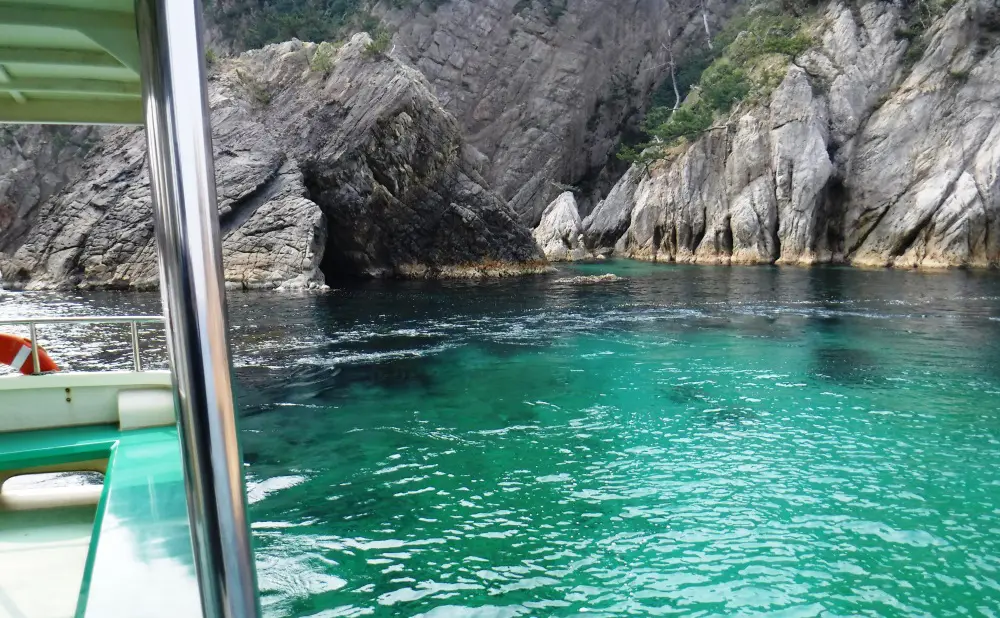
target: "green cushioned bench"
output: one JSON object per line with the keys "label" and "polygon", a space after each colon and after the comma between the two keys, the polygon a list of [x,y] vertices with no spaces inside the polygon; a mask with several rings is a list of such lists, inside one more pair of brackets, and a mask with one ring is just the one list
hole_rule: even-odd
{"label": "green cushioned bench", "polygon": [[122,432],[110,459],[80,596],[77,616],[89,618],[132,617],[176,617],[201,615],[200,599],[194,567],[177,432],[171,427]]}
{"label": "green cushioned bench", "polygon": [[0,433],[0,473],[5,471],[26,469],[107,458],[114,444],[119,440],[120,432],[117,425],[97,425],[93,426],[72,427],[7,433]]}
{"label": "green cushioned bench", "polygon": [[[0,617],[5,609],[15,608],[20,614],[40,618],[66,618],[74,615],[81,618],[200,616],[200,601],[194,567],[178,439],[174,426],[123,431],[113,424],[6,433],[0,434],[0,480],[14,473],[55,467],[89,469],[107,466],[98,504],[57,506],[38,510],[0,510],[0,553],[12,567],[7,575],[10,586],[0,586]],[[37,594],[36,586],[42,586],[48,594]]]}

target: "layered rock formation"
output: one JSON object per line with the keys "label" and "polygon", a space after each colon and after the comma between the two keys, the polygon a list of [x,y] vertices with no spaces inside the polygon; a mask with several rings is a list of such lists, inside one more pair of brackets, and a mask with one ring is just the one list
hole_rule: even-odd
{"label": "layered rock formation", "polygon": [[0,125],[0,246],[9,245],[28,232],[30,217],[40,204],[52,198],[80,173],[84,157],[99,141],[101,129],[91,126],[46,126],[34,125],[22,126]]}
{"label": "layered rock formation", "polygon": [[591,251],[654,260],[714,263],[791,263],[844,262],[865,266],[995,266],[1000,258],[1000,5],[994,0],[964,0],[956,4],[923,35],[926,50],[910,49],[920,42],[901,39],[904,24],[897,4],[873,1],[858,8],[837,1],[829,5],[817,29],[818,46],[796,57],[766,106],[742,106],[667,162],[632,168],[583,225]]}
{"label": "layered rock formation", "polygon": [[[370,46],[371,38],[361,33],[340,49],[296,42],[272,46],[220,63],[209,83],[226,281],[247,288],[321,285],[325,278],[344,276],[472,276],[513,274],[543,270],[542,256],[529,233],[480,176],[481,155],[465,145],[460,125],[444,110],[418,72]],[[102,137],[74,167],[66,166],[49,196],[17,188],[36,183],[38,165],[29,156],[0,182],[0,203],[14,203],[19,215],[2,238],[0,268],[6,285],[33,289],[59,286],[137,288],[156,286],[157,272],[143,133],[134,129],[117,129]]]}
{"label": "layered rock formation", "polygon": [[375,12],[396,30],[394,41],[397,53],[404,54],[428,78],[442,102],[463,123],[469,141],[487,157],[484,175],[528,224],[537,224],[546,205],[570,185],[576,186],[582,214],[587,214],[618,177],[606,169],[623,131],[647,108],[652,89],[664,77],[671,45],[674,56],[680,59],[691,46],[704,46],[706,25],[715,33],[738,2],[731,0],[642,0],[621,2],[602,0],[449,0],[441,2],[381,2]]}
{"label": "layered rock formation", "polygon": [[[440,276],[538,271],[541,254],[521,222],[541,223],[534,236],[556,260],[601,255],[709,263],[849,263],[868,266],[991,266],[1000,261],[997,174],[1000,145],[1000,19],[996,0],[961,0],[919,37],[906,29],[911,2],[834,2],[822,6],[813,28],[814,48],[795,57],[763,104],[742,104],[666,161],[622,171],[607,163],[618,141],[648,105],[650,90],[667,75],[671,50],[676,60],[705,43],[705,21],[716,34],[738,2],[726,0],[642,0],[624,4],[593,0],[442,0],[419,2],[382,0],[373,11],[396,30],[389,55],[367,55],[365,38],[339,49],[292,42],[219,62],[210,86],[228,280],[244,287],[309,286],[340,275]],[[142,136],[131,130],[29,129],[0,133],[0,267],[7,285],[143,287],[156,284]],[[566,189],[573,189],[577,218],[567,208]],[[587,252],[580,251],[577,224],[583,231]],[[420,72],[394,59],[407,57]]]}

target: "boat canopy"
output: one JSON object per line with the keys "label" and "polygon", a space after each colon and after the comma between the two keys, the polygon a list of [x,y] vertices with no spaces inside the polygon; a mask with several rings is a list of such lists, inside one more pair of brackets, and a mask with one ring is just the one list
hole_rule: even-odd
{"label": "boat canopy", "polygon": [[0,0],[0,123],[90,124],[141,124],[143,120],[140,60],[134,0]]}

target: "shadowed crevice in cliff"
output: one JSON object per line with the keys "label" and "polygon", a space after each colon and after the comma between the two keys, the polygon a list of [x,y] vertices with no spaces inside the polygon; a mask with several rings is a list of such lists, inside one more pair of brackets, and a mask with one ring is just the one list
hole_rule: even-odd
{"label": "shadowed crevice in cliff", "polygon": [[[846,207],[849,203],[850,199],[849,191],[839,176],[832,176],[824,189],[821,207],[810,246],[811,250],[818,253],[825,249],[829,251],[833,262],[842,261],[844,253],[844,239],[843,232]],[[780,255],[780,240],[775,233],[775,241],[778,245]]]}
{"label": "shadowed crevice in cliff", "polygon": [[220,233],[225,236],[247,223],[260,207],[272,200],[281,188],[280,183],[283,161],[281,161],[282,165],[275,166],[272,172],[262,179],[262,181],[247,194],[220,209],[219,217]]}
{"label": "shadowed crevice in cliff", "polygon": [[365,248],[356,237],[350,223],[342,220],[343,211],[337,208],[336,202],[327,195],[329,185],[324,184],[323,175],[317,162],[309,161],[304,164],[301,169],[306,190],[306,197],[318,205],[323,214],[322,223],[325,227],[325,241],[322,252],[319,268],[327,285],[342,280],[365,278],[372,278],[374,273],[365,271],[372,266],[366,257],[367,253]]}

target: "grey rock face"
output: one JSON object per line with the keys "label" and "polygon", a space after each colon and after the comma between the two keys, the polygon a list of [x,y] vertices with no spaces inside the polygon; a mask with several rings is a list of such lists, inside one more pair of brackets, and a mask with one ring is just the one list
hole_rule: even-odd
{"label": "grey rock face", "polygon": [[[427,78],[445,106],[460,120],[471,143],[488,158],[485,177],[529,225],[537,224],[545,207],[564,189],[556,185],[580,185],[580,214],[588,214],[614,181],[601,174],[627,122],[647,106],[650,92],[664,73],[668,55],[666,43],[673,39],[675,57],[681,58],[689,46],[705,44],[700,0],[644,0],[612,3],[607,0],[572,0],[553,11],[554,2],[515,0],[450,0],[443,3],[414,3],[407,9],[395,9],[392,2],[381,2],[377,12],[397,30],[394,41],[398,53],[405,54]],[[716,33],[736,1],[708,0],[706,5],[710,26]]]}
{"label": "grey rock face", "polygon": [[587,256],[583,241],[582,226],[577,204],[572,192],[565,192],[550,204],[543,213],[540,224],[533,233],[534,238],[549,261],[571,261],[583,259]]}
{"label": "grey rock face", "polygon": [[[251,52],[221,64],[209,83],[225,273],[228,284],[248,288],[322,285],[325,276],[472,276],[517,274],[545,269],[542,256],[530,235],[507,206],[492,193],[477,170],[477,153],[465,146],[458,123],[439,104],[418,72],[391,57],[366,54],[367,35],[358,35],[320,66],[309,67],[318,46],[292,42]],[[63,286],[141,288],[156,286],[156,259],[143,135],[139,130],[121,129],[110,133],[82,163],[78,175],[50,199],[40,199],[23,235],[0,246],[0,269],[8,285],[31,288]]]}
{"label": "grey rock face", "polygon": [[724,263],[790,263],[845,262],[866,266],[991,266],[1000,260],[996,229],[1000,204],[1000,7],[992,0],[964,0],[938,19],[927,35],[929,43],[921,59],[909,71],[903,60],[908,43],[895,35],[902,22],[894,4],[871,1],[856,12],[836,1],[826,11],[820,45],[796,58],[766,107],[738,107],[724,125],[703,135],[675,159],[646,170],[635,166],[584,224],[591,249],[645,259]]}
{"label": "grey rock face", "polygon": [[26,218],[41,203],[49,199],[64,188],[68,182],[79,174],[83,158],[99,141],[100,129],[93,127],[37,126],[0,126],[0,245],[11,242],[27,231]]}
{"label": "grey rock face", "polygon": [[583,226],[587,246],[591,251],[609,253],[616,243],[628,230],[634,205],[634,196],[638,186],[645,174],[645,170],[635,165],[616,183],[607,197],[597,205],[593,212],[584,219]]}

